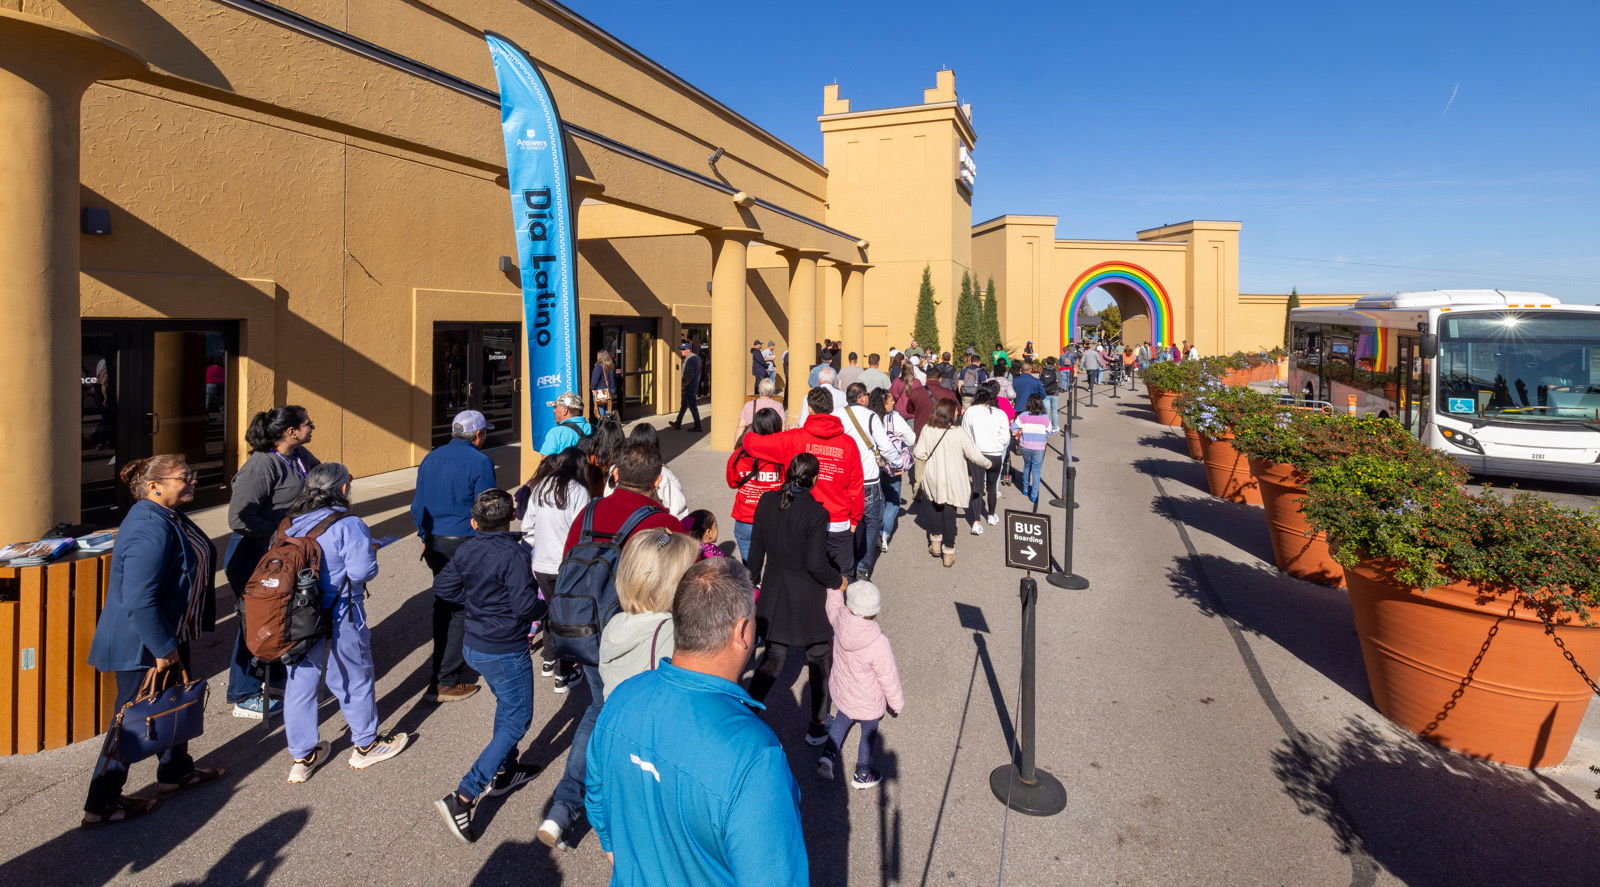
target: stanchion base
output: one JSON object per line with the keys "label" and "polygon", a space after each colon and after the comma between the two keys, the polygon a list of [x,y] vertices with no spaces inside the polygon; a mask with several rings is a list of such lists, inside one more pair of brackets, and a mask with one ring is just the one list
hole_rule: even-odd
{"label": "stanchion base", "polygon": [[1008,764],[993,770],[990,778],[991,788],[997,799],[1019,813],[1036,816],[1049,816],[1062,812],[1066,805],[1066,791],[1062,783],[1052,775],[1036,768],[1033,783],[1022,782],[1014,765]]}
{"label": "stanchion base", "polygon": [[[1048,504],[1052,507],[1061,508],[1066,507],[1067,501],[1059,498],[1055,498],[1050,500]],[[1074,508],[1080,507],[1080,503],[1073,502],[1072,504]]]}
{"label": "stanchion base", "polygon": [[1061,588],[1072,590],[1087,590],[1090,586],[1089,580],[1079,575],[1057,572],[1049,574],[1046,578],[1049,584]]}

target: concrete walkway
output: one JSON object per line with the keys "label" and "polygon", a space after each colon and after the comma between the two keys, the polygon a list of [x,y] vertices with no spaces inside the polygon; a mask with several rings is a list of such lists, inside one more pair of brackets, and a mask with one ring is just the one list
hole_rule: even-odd
{"label": "concrete walkway", "polygon": [[[771,696],[769,721],[786,743],[801,787],[814,884],[1260,884],[1264,885],[1594,883],[1600,863],[1593,763],[1600,763],[1600,715],[1592,710],[1568,763],[1536,774],[1480,763],[1419,743],[1372,711],[1345,595],[1278,575],[1258,510],[1206,496],[1200,467],[1184,455],[1181,435],[1152,422],[1142,397],[1125,396],[1082,411],[1074,453],[1080,457],[1077,570],[1093,583],[1089,591],[1069,592],[1041,583],[1038,761],[1067,784],[1069,806],[1055,818],[1010,815],[989,792],[989,772],[1009,759],[1016,714],[1019,660],[1017,572],[1004,568],[998,530],[960,540],[958,565],[946,570],[926,554],[921,513],[902,518],[899,537],[876,571],[885,596],[882,624],[894,642],[906,683],[907,711],[882,727],[884,787],[862,792],[815,776],[812,749],[801,742],[803,677]],[[429,802],[453,787],[487,738],[493,700],[486,694],[442,708],[421,701],[427,676],[429,602],[418,542],[410,537],[383,551],[371,601],[383,723],[419,736],[404,756],[364,772],[332,764],[307,784],[289,787],[282,729],[228,718],[222,669],[231,635],[221,631],[198,644],[199,667],[213,677],[207,734],[193,746],[203,762],[230,767],[228,781],[176,799],[143,821],[86,833],[75,830],[95,744],[0,760],[0,884],[171,885],[606,884],[610,870],[591,835],[570,852],[548,851],[533,838],[585,693],[556,696],[541,678],[525,760],[548,764],[546,773],[516,793],[481,804],[478,844],[461,846],[437,822]],[[692,504],[726,515],[732,498],[721,479],[725,455],[707,450],[701,437],[666,430],[663,439]],[[357,481],[358,508],[382,534],[406,530],[411,472]],[[330,704],[322,731],[346,755],[342,720]],[[137,765],[128,790],[152,790],[153,766]],[[1045,469],[1053,488],[1062,463],[1049,459]]]}

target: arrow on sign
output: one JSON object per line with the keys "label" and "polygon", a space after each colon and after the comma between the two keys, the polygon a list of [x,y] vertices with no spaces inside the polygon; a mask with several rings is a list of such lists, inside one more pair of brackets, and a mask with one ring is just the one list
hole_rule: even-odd
{"label": "arrow on sign", "polygon": [[1030,561],[1036,559],[1038,552],[1030,546],[1027,547],[1020,550]]}

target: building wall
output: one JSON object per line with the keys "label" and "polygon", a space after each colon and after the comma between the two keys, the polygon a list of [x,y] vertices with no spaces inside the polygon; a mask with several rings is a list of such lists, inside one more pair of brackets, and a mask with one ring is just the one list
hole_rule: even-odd
{"label": "building wall", "polygon": [[[972,272],[971,195],[956,179],[960,147],[974,148],[976,141],[967,110],[957,103],[954,72],[940,71],[934,88],[924,91],[924,104],[866,111],[851,111],[848,99],[839,99],[836,85],[826,88],[822,125],[825,165],[830,173],[828,223],[861,236],[868,241],[872,268],[866,279],[865,324],[873,330],[864,338],[872,351],[910,338],[923,269],[930,269],[943,345],[949,347],[962,274]],[[824,337],[839,338],[839,313],[831,309],[818,331]]]}

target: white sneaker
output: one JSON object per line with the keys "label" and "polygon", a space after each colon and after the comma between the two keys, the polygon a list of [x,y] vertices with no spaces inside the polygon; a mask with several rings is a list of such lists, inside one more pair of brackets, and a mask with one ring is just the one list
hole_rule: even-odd
{"label": "white sneaker", "polygon": [[889,537],[886,533],[884,534],[880,534],[881,539],[880,544],[880,552],[888,552],[890,540]]}
{"label": "white sneaker", "polygon": [[987,522],[991,525],[997,525],[999,522],[999,516],[996,514],[990,514],[987,518]]}
{"label": "white sneaker", "polygon": [[536,832],[536,836],[539,841],[550,847],[555,848],[559,847],[565,849],[565,845],[562,839],[563,835],[563,828],[554,819],[545,819]]}
{"label": "white sneaker", "polygon": [[324,763],[331,756],[331,743],[327,741],[321,741],[306,758],[296,759],[292,763],[287,782],[291,784],[299,784],[308,781],[314,771]]}
{"label": "white sneaker", "polygon": [[364,749],[357,747],[352,750],[349,760],[349,767],[356,769],[362,769],[398,755],[407,745],[410,737],[405,733],[395,733],[387,735],[378,735],[369,746]]}
{"label": "white sneaker", "polygon": [[971,526],[971,535],[977,536],[978,535],[982,535],[983,531],[983,525],[981,521],[974,520]]}

